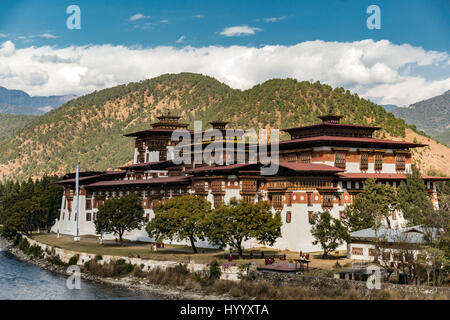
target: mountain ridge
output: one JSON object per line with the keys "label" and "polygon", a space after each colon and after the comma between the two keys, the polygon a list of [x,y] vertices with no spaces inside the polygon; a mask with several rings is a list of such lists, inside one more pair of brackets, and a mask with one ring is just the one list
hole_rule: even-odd
{"label": "mountain ridge", "polygon": [[[351,123],[384,127],[376,135],[381,138],[389,137],[404,140],[407,133],[416,129],[405,124],[404,120],[396,118],[382,107],[351,93],[343,88],[336,88],[317,82],[299,81],[292,79],[272,79],[246,90],[233,89],[211,77],[193,73],[163,74],[158,77],[94,92],[70,101],[58,108],[35,119],[14,136],[0,142],[0,176],[24,179],[31,177],[39,177],[45,174],[62,174],[73,169],[78,161],[83,170],[103,170],[115,168],[130,162],[133,154],[134,140],[123,136],[126,133],[148,129],[157,116],[169,111],[181,117],[183,122],[189,123],[191,128],[194,120],[202,120],[205,129],[208,122],[215,120],[230,121],[229,127],[252,128],[274,128],[281,129],[289,127],[312,124],[319,121],[317,117],[333,110],[343,116],[343,123]],[[281,138],[287,138],[287,134],[282,134]]]}
{"label": "mountain ridge", "polygon": [[55,95],[49,96],[31,96],[23,90],[10,89],[0,86],[0,113],[11,114],[36,115],[41,115],[53,109],[74,98],[76,95],[65,95],[59,96]]}

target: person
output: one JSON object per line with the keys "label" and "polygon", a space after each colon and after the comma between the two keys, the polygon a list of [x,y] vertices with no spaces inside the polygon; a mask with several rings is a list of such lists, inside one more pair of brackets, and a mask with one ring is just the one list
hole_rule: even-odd
{"label": "person", "polygon": [[231,252],[228,257],[228,261],[231,262],[233,259],[232,254],[231,256]]}
{"label": "person", "polygon": [[309,260],[309,254],[306,254],[305,257],[306,260]]}

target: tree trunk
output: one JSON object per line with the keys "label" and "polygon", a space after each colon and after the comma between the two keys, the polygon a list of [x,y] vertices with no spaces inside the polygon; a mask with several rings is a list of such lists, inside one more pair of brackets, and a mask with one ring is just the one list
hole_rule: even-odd
{"label": "tree trunk", "polygon": [[243,251],[241,245],[239,245],[238,248],[238,253],[240,258],[242,259],[243,257]]}
{"label": "tree trunk", "polygon": [[194,239],[193,237],[189,237],[194,254],[195,253],[199,252],[198,251],[195,245]]}
{"label": "tree trunk", "polygon": [[327,255],[328,253],[324,248],[324,252],[322,256],[323,259],[327,259]]}
{"label": "tree trunk", "polygon": [[122,236],[123,238],[123,233],[119,233],[120,246],[123,246],[123,239]]}

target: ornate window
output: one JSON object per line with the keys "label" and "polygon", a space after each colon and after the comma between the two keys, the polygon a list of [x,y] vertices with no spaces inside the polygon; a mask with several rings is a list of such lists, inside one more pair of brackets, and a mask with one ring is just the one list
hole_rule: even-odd
{"label": "ornate window", "polygon": [[214,208],[218,208],[223,205],[223,196],[221,195],[214,195]]}
{"label": "ornate window", "polygon": [[254,203],[254,199],[255,197],[251,195],[244,195],[243,198],[243,200],[247,202],[248,203]]}
{"label": "ornate window", "polygon": [[397,154],[396,157],[396,171],[405,171],[405,166],[406,168],[405,162],[406,164],[406,158],[404,154]]}
{"label": "ornate window", "polygon": [[159,153],[159,161],[163,161],[167,160],[167,150],[160,150]]}
{"label": "ornate window", "polygon": [[382,171],[383,163],[383,154],[381,153],[376,153],[375,156],[375,171]]}
{"label": "ornate window", "polygon": [[307,151],[309,152],[301,152],[300,156],[301,162],[302,163],[311,163],[312,155],[311,157],[311,152]]}
{"label": "ornate window", "polygon": [[335,153],[335,167],[343,169],[347,168],[346,167],[346,152],[339,151]]}
{"label": "ornate window", "polygon": [[360,170],[363,171],[367,171],[368,169],[368,162],[369,154],[366,152],[362,152],[360,156]]}
{"label": "ornate window", "polygon": [[322,197],[322,207],[324,207],[328,208],[333,207],[333,195],[331,194],[323,194]]}
{"label": "ornate window", "polygon": [[256,192],[257,190],[257,181],[255,180],[243,180],[242,183],[242,191],[245,192]]}
{"label": "ornate window", "polygon": [[275,209],[279,209],[283,207],[283,201],[282,203],[283,197],[281,194],[274,194],[276,195],[272,195],[272,205]]}
{"label": "ornate window", "polygon": [[91,221],[91,213],[89,212],[87,213],[86,214],[86,221]]}
{"label": "ornate window", "polygon": [[352,248],[352,254],[355,255],[363,255],[363,248],[353,247]]}
{"label": "ornate window", "polygon": [[295,153],[291,153],[287,154],[287,158],[286,156],[288,162],[296,162],[297,160],[297,154]]}

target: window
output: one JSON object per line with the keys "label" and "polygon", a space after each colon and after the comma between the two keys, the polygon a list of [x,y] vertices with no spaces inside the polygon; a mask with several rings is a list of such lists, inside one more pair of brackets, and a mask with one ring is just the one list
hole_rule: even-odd
{"label": "window", "polygon": [[63,210],[62,215],[62,220],[66,219],[65,218],[65,213]]}
{"label": "window", "polygon": [[286,223],[291,223],[291,215],[292,215],[291,211],[287,211],[286,214]]}
{"label": "window", "polygon": [[146,214],[145,220],[147,221],[145,222],[149,222],[150,218],[150,214]]}
{"label": "window", "polygon": [[362,153],[361,152],[360,159],[360,170],[363,171],[367,171],[368,169],[368,162],[369,154],[366,152]]}
{"label": "window", "polygon": [[283,199],[281,194],[274,194],[276,195],[272,195],[272,205],[275,209],[279,208],[278,209],[283,207],[282,199]]}
{"label": "window", "polygon": [[375,171],[382,171],[383,159],[383,154],[381,153],[376,153],[375,156]]}
{"label": "window", "polygon": [[71,218],[71,211],[69,211],[68,221],[69,220],[70,222]]}
{"label": "window", "polygon": [[355,255],[363,255],[363,248],[353,247],[352,248],[352,254]]}
{"label": "window", "polygon": [[312,193],[307,193],[307,206],[311,206],[313,205],[312,202]]}
{"label": "window", "polygon": [[369,256],[375,257],[376,255],[376,249],[374,248],[369,248]]}
{"label": "window", "polygon": [[87,213],[86,214],[86,221],[91,221],[91,213],[89,212]]}
{"label": "window", "polygon": [[93,221],[97,220],[96,219],[96,214],[94,211],[93,216]]}
{"label": "window", "polygon": [[167,160],[167,150],[160,150],[159,153],[159,161],[163,161]]}
{"label": "window", "polygon": [[325,207],[330,208],[328,207],[333,207],[333,195],[331,194],[323,194],[322,197],[322,206]]}
{"label": "window", "polygon": [[343,169],[347,168],[346,167],[346,153],[341,151],[339,151],[335,153],[335,167]]}
{"label": "window", "polygon": [[86,203],[85,207],[87,211],[88,210],[92,209],[92,203],[91,199],[86,199]]}
{"label": "window", "polygon": [[308,217],[309,223],[312,223],[313,217],[313,211],[308,211]]}
{"label": "window", "polygon": [[296,162],[297,160],[297,154],[295,153],[291,153],[286,156],[288,157],[286,157],[288,162]]}
{"label": "window", "polygon": [[244,201],[248,203],[254,203],[254,196],[250,195],[244,195],[243,198]]}
{"label": "window", "polygon": [[214,208],[218,208],[223,205],[223,196],[221,195],[214,195]]}
{"label": "window", "polygon": [[341,222],[342,221],[344,220],[344,211],[340,211],[339,214]]}
{"label": "window", "polygon": [[311,163],[311,152],[301,152],[300,156],[301,162],[302,163]]}
{"label": "window", "polygon": [[405,171],[405,155],[403,154],[397,154],[396,157],[396,171]]}
{"label": "window", "polygon": [[287,202],[287,206],[292,206],[292,193],[287,193],[286,196]]}

